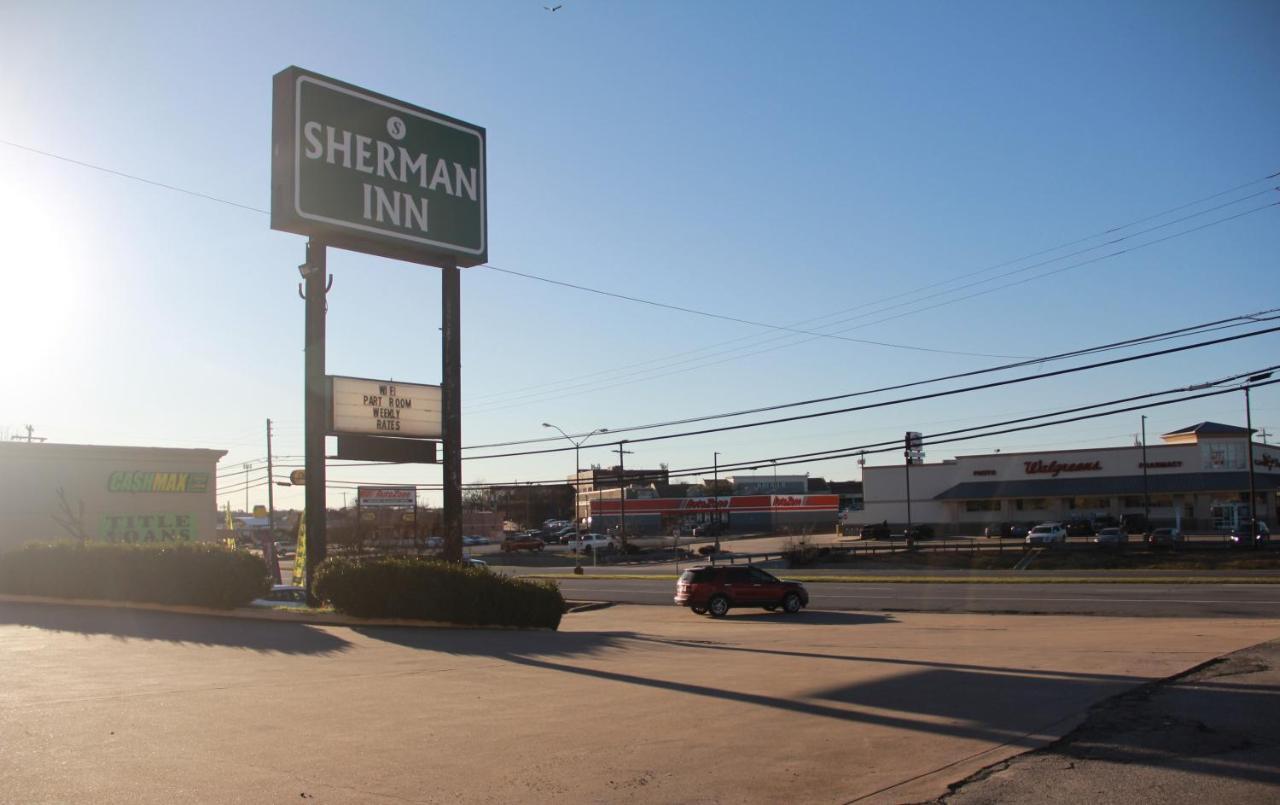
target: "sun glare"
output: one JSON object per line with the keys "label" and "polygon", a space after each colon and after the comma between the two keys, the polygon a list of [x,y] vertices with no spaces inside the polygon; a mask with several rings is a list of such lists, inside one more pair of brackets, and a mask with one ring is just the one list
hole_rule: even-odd
{"label": "sun glare", "polygon": [[70,222],[77,220],[75,215],[59,214],[40,199],[22,192],[22,185],[6,182],[0,193],[0,298],[4,299],[4,314],[0,316],[0,343],[8,372],[27,372],[51,369],[56,361],[81,335],[77,322],[81,312],[86,265],[79,245],[79,234]]}

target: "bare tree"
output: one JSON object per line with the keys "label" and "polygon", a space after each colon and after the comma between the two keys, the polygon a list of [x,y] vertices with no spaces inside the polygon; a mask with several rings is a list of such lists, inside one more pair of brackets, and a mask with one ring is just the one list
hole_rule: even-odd
{"label": "bare tree", "polygon": [[84,526],[84,503],[82,498],[78,500],[77,510],[73,511],[65,492],[65,488],[59,487],[57,491],[61,512],[52,515],[52,519],[72,537],[82,545],[89,539]]}

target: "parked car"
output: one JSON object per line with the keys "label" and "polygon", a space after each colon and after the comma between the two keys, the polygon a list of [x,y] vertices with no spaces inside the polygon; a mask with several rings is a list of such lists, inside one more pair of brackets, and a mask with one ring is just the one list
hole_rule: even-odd
{"label": "parked car", "polygon": [[1128,543],[1128,535],[1124,530],[1117,527],[1107,527],[1099,529],[1094,537],[1093,542],[1101,546],[1122,545]]}
{"label": "parked car", "polygon": [[725,534],[726,528],[722,522],[714,521],[696,524],[691,533],[694,538],[707,538],[719,536]]}
{"label": "parked car", "polygon": [[615,544],[613,538],[607,535],[598,533],[587,533],[582,535],[581,540],[575,539],[568,543],[571,545],[574,552],[587,552],[614,547]]}
{"label": "parked car", "polygon": [[467,557],[462,560],[464,565],[472,567],[488,569],[488,563],[482,559]]}
{"label": "parked car", "polygon": [[914,525],[904,530],[904,537],[910,539],[925,539],[932,538],[935,534],[934,529],[929,524],[923,524],[919,525]]}
{"label": "parked car", "polygon": [[1144,534],[1150,530],[1147,518],[1142,514],[1123,514],[1120,519],[1119,527],[1126,531],[1129,534]]}
{"label": "parked car", "polygon": [[1025,543],[1029,545],[1065,543],[1067,534],[1064,526],[1056,521],[1038,524],[1029,531],[1025,538]]}
{"label": "parked car", "polygon": [[306,608],[306,592],[302,586],[283,585],[273,585],[270,591],[264,597],[253,600],[249,605],[255,607],[269,607]]}
{"label": "parked car", "polygon": [[797,582],[780,580],[762,569],[748,565],[733,566],[696,566],[685,571],[677,582],[674,602],[680,606],[687,606],[696,614],[709,614],[713,617],[723,617],[732,607],[761,607],[768,611],[782,610],[790,614],[797,613],[809,603],[809,596],[803,585]]}
{"label": "parked car", "polygon": [[891,534],[889,526],[885,523],[879,523],[877,524],[870,524],[862,526],[859,533],[862,539],[889,539]]}
{"label": "parked car", "polygon": [[984,537],[991,538],[1004,538],[1014,536],[1013,530],[1017,525],[1010,523],[997,523],[987,525],[983,530]]}
{"label": "parked car", "polygon": [[1184,541],[1184,538],[1180,530],[1173,528],[1157,528],[1152,530],[1144,536],[1144,541],[1149,545],[1153,547],[1166,546],[1172,547]]}
{"label": "parked car", "polygon": [[1094,524],[1090,520],[1081,518],[1075,518],[1067,521],[1064,526],[1067,536],[1093,536],[1095,532]]}
{"label": "parked car", "polygon": [[505,537],[501,544],[501,550],[504,552],[511,552],[521,550],[527,550],[531,552],[542,551],[545,546],[545,542],[541,538],[528,534],[518,534]]}
{"label": "parked car", "polygon": [[[1244,545],[1248,545],[1250,540],[1249,529],[1249,524],[1245,523],[1235,530],[1230,533],[1229,538],[1230,542],[1237,546]],[[1269,543],[1270,539],[1270,531],[1265,521],[1258,520],[1256,524],[1256,532],[1255,539],[1258,544]]]}

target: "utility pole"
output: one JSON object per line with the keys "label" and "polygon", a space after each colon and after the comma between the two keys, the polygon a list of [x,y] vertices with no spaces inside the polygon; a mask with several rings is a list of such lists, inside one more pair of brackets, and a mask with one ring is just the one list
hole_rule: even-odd
{"label": "utility pole", "polygon": [[1257,525],[1258,521],[1254,457],[1253,448],[1253,433],[1251,421],[1250,383],[1263,381],[1271,377],[1272,372],[1266,372],[1248,377],[1243,387],[1246,405],[1246,424],[1247,456],[1249,487],[1249,532],[1251,548],[1256,549],[1260,548],[1257,537]]}
{"label": "utility pole", "polygon": [[620,500],[620,519],[619,534],[622,545],[626,543],[626,527],[625,522],[626,500],[626,486],[624,455],[632,452],[624,450],[624,446],[627,440],[623,440],[618,443],[617,451],[619,455],[619,478]]}
{"label": "utility pole", "polygon": [[713,452],[713,498],[712,496],[714,511],[715,550],[718,555],[721,546],[720,542],[721,522],[719,502],[718,471],[718,458],[719,452]]}
{"label": "utility pole", "polygon": [[33,436],[34,429],[33,425],[27,424],[25,428],[27,434],[25,437],[18,435],[11,436],[11,439],[15,441],[24,441],[29,444],[35,442],[43,442],[47,441],[47,437],[37,437]]}
{"label": "utility pole", "polygon": [[268,492],[269,529],[273,540],[275,535],[274,500],[274,483],[272,449],[272,426],[271,419],[267,417],[266,424],[267,456],[268,482],[267,488]]}
{"label": "utility pole", "polygon": [[1150,505],[1146,446],[1145,429],[1145,425],[1146,415],[1141,415],[1141,422],[1142,454],[1143,478],[1144,506],[1144,523],[1143,528],[1148,531],[1150,530]]}
{"label": "utility pole", "polygon": [[242,466],[245,471],[245,509],[246,515],[251,514],[249,503],[249,474],[252,464],[250,463],[244,463]]}

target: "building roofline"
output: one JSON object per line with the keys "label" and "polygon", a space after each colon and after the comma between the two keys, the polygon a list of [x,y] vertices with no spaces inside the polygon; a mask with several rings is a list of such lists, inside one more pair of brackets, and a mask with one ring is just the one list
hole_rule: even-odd
{"label": "building roofline", "polygon": [[205,448],[185,448],[87,444],[50,442],[32,443],[22,441],[0,442],[0,452],[29,453],[23,458],[60,458],[71,457],[96,459],[145,457],[152,458],[162,457],[177,459],[201,459],[218,461],[229,451]]}

